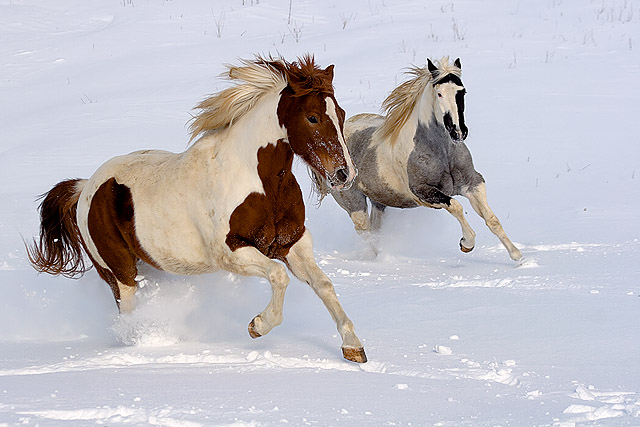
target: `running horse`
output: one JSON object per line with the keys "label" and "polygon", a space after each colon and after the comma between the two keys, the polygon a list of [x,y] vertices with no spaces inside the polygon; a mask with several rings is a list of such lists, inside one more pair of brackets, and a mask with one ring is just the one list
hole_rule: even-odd
{"label": "running horse", "polygon": [[[457,58],[452,65],[446,56],[435,64],[428,58],[425,67],[412,67],[409,72],[411,78],[393,90],[382,104],[387,115],[359,114],[345,121],[344,132],[348,148],[360,173],[350,189],[328,185],[321,172],[311,170],[313,180],[321,198],[330,193],[340,206],[347,211],[358,233],[363,235],[375,247],[374,235],[380,228],[385,207],[410,208],[421,206],[446,210],[459,221],[463,235],[459,244],[462,252],[470,252],[475,246],[475,233],[465,218],[462,206],[453,196],[461,195],[469,199],[471,206],[484,220],[489,229],[499,238],[513,260],[521,260],[522,254],[507,236],[499,220],[488,205],[484,178],[475,170],[471,155],[464,141],[469,133],[464,120],[464,99],[466,91],[461,79],[461,62]],[[372,207],[369,215],[367,199]]]}
{"label": "running horse", "polygon": [[300,280],[308,283],[327,308],[341,336],[343,357],[354,362],[366,362],[365,352],[352,323],[339,302],[332,283],[319,267],[314,258],[311,233],[305,227],[305,208],[300,187],[292,171],[293,154],[300,156],[337,190],[347,188],[357,176],[342,133],[345,114],[336,101],[332,84],[334,65],[321,70],[311,56],[307,55],[292,63],[279,59],[257,57],[253,60],[242,60],[239,66],[229,66],[225,76],[234,84],[201,102],[190,125],[192,145],[182,153],[153,150],[139,151],[107,160],[89,179],[63,180],[42,196],[40,234],[27,248],[29,259],[37,271],[74,278],[87,271],[83,258],[85,252],[101,278],[109,284],[121,313],[134,309],[138,259],[169,273],[188,275],[207,273],[223,269],[237,274],[261,276],[270,282],[273,294],[266,308],[249,323],[248,330],[252,338],[260,337],[282,322],[283,302],[289,279],[285,266]]}

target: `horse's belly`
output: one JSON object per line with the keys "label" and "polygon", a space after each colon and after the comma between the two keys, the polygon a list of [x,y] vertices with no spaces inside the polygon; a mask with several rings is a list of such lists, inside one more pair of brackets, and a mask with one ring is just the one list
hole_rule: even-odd
{"label": "horse's belly", "polygon": [[414,200],[414,197],[409,188],[406,167],[402,161],[388,156],[386,152],[382,150],[368,150],[363,156],[360,165],[357,185],[359,190],[372,200],[384,205],[399,208],[408,208],[417,206]]}
{"label": "horse's belly", "polygon": [[141,244],[162,270],[178,274],[198,274],[219,270],[220,248],[224,243],[224,236],[228,227],[204,201],[187,197],[176,191],[166,187],[162,188],[146,188],[142,187],[134,189],[134,217],[136,232]]}
{"label": "horse's belly", "polygon": [[418,206],[412,197],[409,197],[406,193],[402,193],[382,184],[372,186],[368,186],[364,184],[360,184],[357,188],[361,191],[371,200],[386,206],[400,208],[410,208]]}
{"label": "horse's belly", "polygon": [[211,246],[203,237],[201,232],[185,216],[175,212],[166,212],[161,214],[155,219],[141,213],[136,213],[135,221],[136,225],[136,232],[142,246],[154,261],[162,270],[177,274],[200,274],[215,271],[219,269],[218,263],[215,262],[216,257],[212,256]]}

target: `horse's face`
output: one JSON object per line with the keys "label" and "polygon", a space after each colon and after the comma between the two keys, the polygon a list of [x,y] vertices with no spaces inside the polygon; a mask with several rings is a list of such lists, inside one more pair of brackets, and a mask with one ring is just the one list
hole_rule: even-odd
{"label": "horse's face", "polygon": [[[278,115],[280,122],[286,129],[290,145],[293,151],[300,156],[326,179],[335,190],[342,190],[348,188],[353,182],[357,174],[344,141],[343,130],[345,111],[338,105],[333,93],[329,93],[314,91],[300,95],[296,93],[290,84],[283,90],[278,108]],[[333,75],[333,65],[323,72],[332,79]]]}
{"label": "horse's face", "polygon": [[[468,129],[465,124],[464,115],[464,99],[466,91],[460,78],[453,74],[448,74],[443,77],[439,77],[437,83],[433,85],[434,96],[438,111],[441,116],[444,125],[452,140],[457,142],[465,140],[468,134]],[[433,74],[438,69],[428,59],[428,65],[429,69]],[[461,69],[460,60],[456,58],[454,65]]]}

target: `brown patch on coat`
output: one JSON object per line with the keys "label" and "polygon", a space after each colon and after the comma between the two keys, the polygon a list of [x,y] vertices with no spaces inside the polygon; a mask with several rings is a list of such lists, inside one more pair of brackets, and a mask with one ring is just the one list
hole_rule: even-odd
{"label": "brown patch on coat", "polygon": [[134,205],[130,189],[126,186],[118,183],[115,178],[111,178],[101,185],[95,193],[93,197],[88,215],[88,227],[90,236],[101,257],[108,268],[104,268],[93,259],[92,260],[99,274],[110,286],[116,299],[119,300],[120,296],[117,281],[129,286],[136,286],[135,278],[137,274],[136,262],[139,259],[157,268],[160,268],[151,258],[142,247],[136,235],[134,220]]}
{"label": "brown patch on coat", "polygon": [[245,246],[252,246],[256,248],[267,257],[284,261],[290,249],[304,234],[305,209],[301,190],[291,169],[294,154],[288,143],[280,139],[275,146],[271,144],[258,150],[258,173],[263,185],[265,194],[257,193],[252,193],[235,209],[230,218],[230,230],[226,238],[226,243],[232,251]]}

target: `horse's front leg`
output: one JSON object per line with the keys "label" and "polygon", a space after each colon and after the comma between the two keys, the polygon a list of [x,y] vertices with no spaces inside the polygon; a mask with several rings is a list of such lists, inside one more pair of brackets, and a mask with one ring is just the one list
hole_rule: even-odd
{"label": "horse's front leg", "polygon": [[476,234],[467,221],[464,215],[464,210],[461,204],[453,198],[450,198],[450,203],[444,207],[452,215],[459,221],[462,231],[463,236],[459,243],[461,251],[467,253],[473,250],[475,246],[475,240]]}
{"label": "horse's front leg", "polygon": [[323,302],[337,326],[338,331],[342,339],[342,351],[345,359],[360,363],[365,363],[367,359],[362,345],[355,332],[353,323],[345,313],[338,299],[331,281],[318,266],[313,254],[311,233],[307,230],[301,239],[292,246],[286,258],[287,264],[294,275],[302,281],[307,282]]}
{"label": "horse's front leg", "polygon": [[248,327],[248,332],[252,338],[257,338],[266,334],[276,326],[282,323],[283,315],[283,304],[286,289],[289,283],[289,276],[287,275],[286,268],[281,264],[268,258],[254,247],[249,246],[236,249],[224,265],[225,269],[243,275],[261,276],[269,280],[272,290],[272,297],[265,309],[259,314],[253,318]]}
{"label": "horse's front leg", "polygon": [[382,224],[384,213],[386,206],[375,201],[371,200],[370,224],[372,232],[377,233],[380,231]]}
{"label": "horse's front leg", "polygon": [[421,204],[428,207],[439,209],[444,209],[457,219],[461,227],[463,236],[459,243],[461,251],[467,253],[473,250],[475,243],[475,238],[476,234],[469,224],[464,216],[464,210],[461,204],[453,198],[443,193],[435,187],[425,185],[418,189],[411,189],[419,199]]}
{"label": "horse's front leg", "polygon": [[336,201],[349,215],[358,234],[363,235],[370,233],[371,229],[371,225],[368,212],[367,199],[363,193],[353,187],[345,191],[334,191],[331,193]]}
{"label": "horse's front leg", "polygon": [[497,236],[508,251],[511,258],[516,261],[520,260],[522,257],[520,250],[515,246],[507,236],[499,220],[489,206],[487,200],[485,183],[484,182],[468,191],[465,195],[469,200],[473,208],[484,220],[491,232]]}
{"label": "horse's front leg", "polygon": [[354,187],[346,191],[333,191],[332,195],[336,201],[349,215],[354,225],[356,231],[370,247],[374,254],[379,254],[379,248],[378,233],[381,225],[383,206],[372,201],[371,217],[368,212],[367,196]]}

